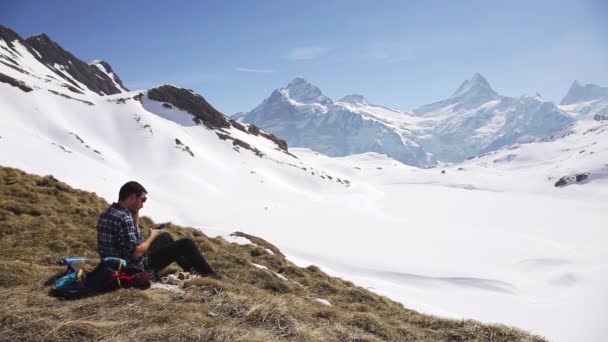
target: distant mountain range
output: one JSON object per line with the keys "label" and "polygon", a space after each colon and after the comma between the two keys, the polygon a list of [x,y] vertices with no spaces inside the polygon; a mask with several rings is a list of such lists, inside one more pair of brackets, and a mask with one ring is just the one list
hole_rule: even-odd
{"label": "distant mountain range", "polygon": [[464,81],[450,97],[444,100],[422,106],[410,112],[369,104],[362,95],[349,95],[335,101],[322,94],[320,89],[301,78],[296,78],[285,87],[276,90],[258,106],[249,112],[236,114],[232,117],[244,123],[252,123],[285,139],[290,146],[310,148],[330,156],[342,156],[366,152],[384,153],[409,165],[431,166],[441,162],[459,162],[467,158],[492,151],[516,142],[539,139],[558,131],[580,118],[598,114],[605,114],[608,109],[608,89],[593,85],[581,85],[576,81],[562,102],[562,106],[557,106],[539,95],[514,98],[498,95],[482,75],[476,74],[469,80]]}
{"label": "distant mountain range", "polygon": [[[543,99],[540,95],[512,98],[497,94],[482,75],[476,74],[469,80],[464,81],[449,98],[409,111],[403,111],[369,103],[362,95],[348,95],[336,101],[324,95],[320,89],[301,78],[295,78],[286,87],[278,89],[253,110],[228,117],[214,108],[200,95],[190,90],[168,85],[158,87],[129,96],[155,111],[158,115],[182,125],[204,125],[217,131],[218,138],[232,141],[234,145],[260,153],[263,148],[248,143],[231,132],[233,128],[247,135],[258,137],[265,141],[270,140],[278,150],[288,153],[288,146],[309,148],[330,156],[344,156],[368,152],[382,153],[409,165],[428,167],[443,162],[457,162],[518,142],[541,139],[558,131],[579,119],[596,116],[600,118],[608,117],[608,88],[575,82],[559,107]],[[25,92],[42,90],[53,95],[92,105],[98,97],[130,93],[109,63],[103,61],[83,62],[44,34],[24,39],[13,31],[0,25],[0,82],[16,87]]]}

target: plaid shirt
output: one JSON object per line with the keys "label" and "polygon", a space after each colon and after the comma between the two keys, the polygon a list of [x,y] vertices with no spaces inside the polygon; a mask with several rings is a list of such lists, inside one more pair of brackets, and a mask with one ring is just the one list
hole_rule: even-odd
{"label": "plaid shirt", "polygon": [[138,260],[132,261],[131,257],[136,247],[144,241],[141,236],[140,230],[134,221],[130,211],[114,202],[105,212],[101,214],[97,226],[98,249],[99,249],[100,258],[111,257],[118,257],[126,260],[130,263],[140,264],[142,266],[147,267],[147,253]]}

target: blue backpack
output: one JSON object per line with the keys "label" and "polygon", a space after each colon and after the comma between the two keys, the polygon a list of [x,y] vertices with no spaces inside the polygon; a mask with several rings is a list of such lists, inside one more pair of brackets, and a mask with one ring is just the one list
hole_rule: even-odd
{"label": "blue backpack", "polygon": [[51,292],[52,296],[68,299],[74,299],[86,297],[97,293],[106,292],[115,290],[121,286],[118,274],[126,270],[127,262],[122,259],[111,257],[103,258],[95,269],[89,273],[72,264],[76,262],[84,262],[86,258],[80,257],[63,258],[59,263],[67,266],[66,271],[55,280],[55,287]]}

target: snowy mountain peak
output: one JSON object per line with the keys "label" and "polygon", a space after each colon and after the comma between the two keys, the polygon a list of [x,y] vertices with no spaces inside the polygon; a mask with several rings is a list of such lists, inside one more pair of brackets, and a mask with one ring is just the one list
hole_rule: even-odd
{"label": "snowy mountain peak", "polygon": [[12,30],[4,26],[0,25],[0,39],[1,39],[7,42],[9,46],[11,46],[11,42],[15,40],[19,40],[20,38],[18,34]]}
{"label": "snowy mountain peak", "polygon": [[560,104],[565,105],[594,100],[605,97],[608,98],[608,87],[603,87],[593,84],[587,84],[583,85],[578,81],[574,81],[569,90],[567,94],[563,99]]}
{"label": "snowy mountain peak", "polygon": [[0,57],[4,60],[3,64],[11,70],[5,70],[10,73],[9,77],[18,79],[25,84],[35,84],[42,80],[44,88],[58,84],[62,90],[66,88],[75,94],[82,95],[91,92],[101,96],[117,94],[127,90],[107,63],[102,67],[87,64],[63,48],[44,33],[24,39],[15,32],[0,25],[0,39],[6,43],[0,51]]}
{"label": "snowy mountain peak", "polygon": [[302,103],[322,102],[326,102],[328,98],[322,94],[321,90],[317,87],[311,84],[301,77],[295,77],[285,88],[281,89],[292,99]]}
{"label": "snowy mountain peak", "polygon": [[342,102],[357,105],[368,105],[368,103],[364,97],[364,96],[357,94],[353,94],[351,95],[347,95],[337,101],[338,102]]}
{"label": "snowy mountain peak", "polygon": [[499,96],[492,88],[487,80],[479,73],[475,73],[470,80],[465,80],[460,86],[450,97],[451,98],[461,97],[467,95],[484,95]]}
{"label": "snowy mountain peak", "polygon": [[[421,116],[435,116],[444,113],[440,108],[465,109],[472,109],[477,108],[483,104],[499,99],[502,97],[494,91],[487,80],[480,73],[475,73],[470,80],[465,80],[453,94],[447,99],[430,104],[424,105],[414,110],[414,114]],[[455,105],[458,108],[451,108]]]}
{"label": "snowy mountain peak", "polygon": [[125,87],[121,80],[118,76],[113,70],[111,66],[108,62],[101,60],[94,60],[94,61],[89,64],[89,65],[97,67],[100,71],[104,73],[111,79],[112,79],[115,84],[116,87],[124,91],[129,91],[129,89]]}
{"label": "snowy mountain peak", "polygon": [[27,38],[27,40],[35,40],[42,41],[46,43],[51,43],[56,44],[48,35],[44,33],[40,33]]}

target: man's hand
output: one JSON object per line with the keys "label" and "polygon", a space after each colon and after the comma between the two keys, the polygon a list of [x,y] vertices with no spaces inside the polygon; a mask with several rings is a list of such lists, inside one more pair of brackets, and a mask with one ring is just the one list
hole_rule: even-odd
{"label": "man's hand", "polygon": [[159,229],[154,229],[150,228],[149,231],[149,238],[155,239],[158,235],[162,234],[162,231]]}
{"label": "man's hand", "polygon": [[158,229],[149,229],[149,235],[147,239],[146,240],[136,247],[131,257],[133,261],[134,260],[139,260],[146,252],[150,247],[153,241],[161,234],[162,234],[162,231]]}

